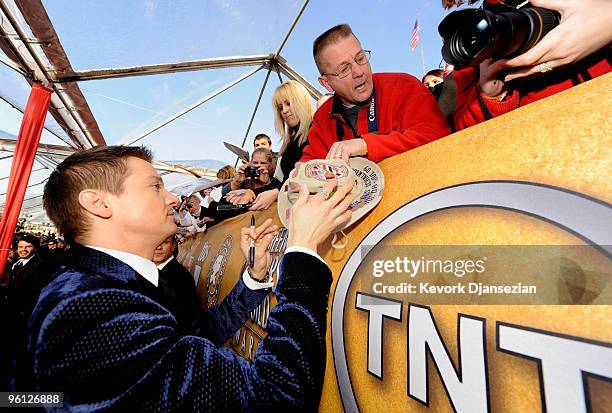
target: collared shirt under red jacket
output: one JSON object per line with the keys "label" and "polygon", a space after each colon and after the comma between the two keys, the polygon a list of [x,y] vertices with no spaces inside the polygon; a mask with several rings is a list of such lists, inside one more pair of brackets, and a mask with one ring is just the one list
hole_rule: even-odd
{"label": "collared shirt under red jacket", "polygon": [[[420,146],[449,134],[450,130],[444,117],[440,111],[432,94],[413,76],[402,73],[373,73],[373,84],[376,98],[375,103],[378,131],[370,132],[368,128],[368,118],[371,104],[366,104],[359,112],[357,122],[357,134],[366,141],[368,149],[367,159],[377,162]],[[309,144],[305,147],[301,161],[325,158],[332,144],[341,140],[352,139],[356,137],[341,115],[333,110],[335,97],[326,102],[315,114],[308,138]]]}

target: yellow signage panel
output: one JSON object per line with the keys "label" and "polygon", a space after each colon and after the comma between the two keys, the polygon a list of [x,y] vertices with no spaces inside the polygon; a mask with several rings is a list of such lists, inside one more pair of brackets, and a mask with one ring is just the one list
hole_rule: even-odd
{"label": "yellow signage panel", "polygon": [[[608,75],[380,163],[387,184],[382,202],[348,232],[348,246],[341,251],[325,244],[320,252],[334,273],[328,321],[328,356],[321,411],[418,411],[447,412],[585,411],[606,412],[612,405],[612,279],[610,263],[612,239],[611,181],[612,171],[612,135],[609,120],[612,110],[612,75]],[[248,225],[249,214],[214,227],[205,235],[183,247],[181,261],[195,274],[204,307],[218,301],[230,291],[243,270],[244,260],[238,246],[239,227]],[[275,302],[273,294],[252,315],[251,319],[227,345],[250,360],[265,335],[266,319]],[[256,214],[258,222],[269,216],[277,218],[274,209]],[[275,242],[282,246],[282,235]]]}

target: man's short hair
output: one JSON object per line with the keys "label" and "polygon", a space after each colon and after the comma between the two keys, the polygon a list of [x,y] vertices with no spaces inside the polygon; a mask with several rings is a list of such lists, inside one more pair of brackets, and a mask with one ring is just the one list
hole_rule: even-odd
{"label": "man's short hair", "polygon": [[18,242],[23,241],[33,245],[35,249],[39,248],[40,244],[40,239],[32,234],[23,234],[25,235],[21,235],[18,239]]}
{"label": "man's short hair", "polygon": [[323,73],[321,66],[320,55],[323,49],[332,44],[351,35],[356,37],[352,31],[351,27],[347,24],[339,24],[326,31],[317,37],[313,43],[313,55],[315,63],[321,74]]}
{"label": "man's short hair", "polygon": [[267,135],[262,133],[255,135],[253,142],[254,143],[259,140],[263,139],[267,140],[268,144],[271,146],[272,146],[272,142],[270,137]]}
{"label": "man's short hair", "polygon": [[87,189],[102,190],[119,196],[124,190],[123,184],[128,173],[127,158],[133,157],[152,162],[152,153],[146,147],[116,146],[98,146],[87,150],[75,153],[66,158],[51,174],[44,188],[43,201],[45,211],[58,230],[63,236],[67,244],[71,244],[86,232],[89,226],[87,217],[78,200],[80,192]]}

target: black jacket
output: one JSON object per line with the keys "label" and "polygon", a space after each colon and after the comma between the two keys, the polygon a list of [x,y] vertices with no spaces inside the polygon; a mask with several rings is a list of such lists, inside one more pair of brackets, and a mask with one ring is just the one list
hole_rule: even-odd
{"label": "black jacket", "polygon": [[186,331],[191,327],[199,311],[199,304],[194,279],[191,273],[173,257],[159,272],[159,287],[165,291],[169,296],[171,300],[171,308],[169,308],[175,315],[178,325]]}
{"label": "black jacket", "polygon": [[[227,326],[242,325],[258,301],[242,302],[232,293],[220,304],[210,309],[207,323],[199,323],[189,336],[177,330],[176,318],[160,301],[159,290],[123,262],[96,250],[82,247],[77,261],[62,268],[52,282],[45,287],[29,322],[28,352],[31,380],[28,391],[63,391],[64,410],[161,411],[257,411],[286,409],[316,411],[320,400],[326,363],[325,338],[328,295],[332,280],[331,272],[318,258],[298,252],[286,254],[280,266],[280,275],[276,291],[278,303],[270,313],[267,336],[259,346],[254,360],[250,363],[225,348],[218,348],[232,333]],[[240,280],[235,288],[246,288]]]}

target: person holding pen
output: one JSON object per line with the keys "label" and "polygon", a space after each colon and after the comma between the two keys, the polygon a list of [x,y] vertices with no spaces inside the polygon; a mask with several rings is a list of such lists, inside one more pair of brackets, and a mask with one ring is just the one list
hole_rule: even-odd
{"label": "person holding pen", "polygon": [[[71,246],[72,258],[43,290],[29,322],[26,357],[18,367],[25,372],[20,391],[63,391],[62,410],[113,411],[240,411],[284,410],[317,411],[320,400],[326,364],[326,317],[333,274],[315,250],[334,230],[350,220],[351,184],[335,190],[336,180],[329,181],[323,192],[310,196],[304,184],[291,211],[288,226],[288,247],[279,267],[279,279],[275,291],[278,303],[270,312],[267,337],[260,343],[253,361],[249,362],[221,346],[229,329],[223,322],[237,323],[237,315],[249,310],[235,300],[218,309],[219,317],[209,317],[187,333],[180,331],[174,315],[164,305],[163,293],[158,287],[158,272],[151,260],[156,247],[176,230],[172,214],[179,201],[164,188],[163,182],[151,164],[152,156],[145,148],[118,146],[100,146],[68,156],[50,175],[43,196],[45,211]],[[250,283],[263,284],[270,261],[269,247],[275,228],[268,219],[258,227],[253,226],[241,229],[240,247],[246,259],[254,246],[253,266],[248,269]]]}

